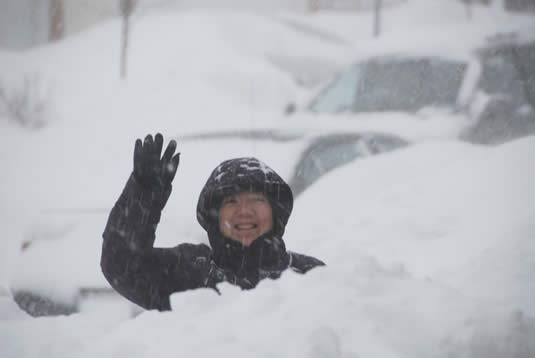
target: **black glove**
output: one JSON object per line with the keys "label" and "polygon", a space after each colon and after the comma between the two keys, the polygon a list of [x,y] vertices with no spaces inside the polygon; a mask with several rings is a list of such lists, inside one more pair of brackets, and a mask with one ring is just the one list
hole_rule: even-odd
{"label": "black glove", "polygon": [[142,143],[141,139],[136,140],[134,152],[134,176],[137,182],[144,187],[153,189],[170,187],[176,173],[179,163],[180,153],[174,154],[177,144],[175,140],[170,141],[162,157],[160,158],[163,145],[163,137],[159,132],[153,140],[152,134],[147,135]]}

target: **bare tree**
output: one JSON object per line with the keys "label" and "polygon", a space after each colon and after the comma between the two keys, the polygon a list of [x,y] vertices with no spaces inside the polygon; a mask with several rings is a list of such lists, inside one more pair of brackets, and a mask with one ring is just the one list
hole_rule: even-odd
{"label": "bare tree", "polygon": [[129,27],[129,19],[134,10],[137,0],[120,0],[120,7],[121,15],[123,18],[121,46],[120,72],[121,79],[126,78],[127,68],[127,51],[128,47]]}
{"label": "bare tree", "polygon": [[9,120],[22,126],[28,128],[36,129],[44,127],[47,123],[48,101],[46,97],[47,90],[43,88],[42,83],[37,75],[25,75],[22,79],[22,83],[8,85],[8,84],[0,80],[0,117],[4,116]]}

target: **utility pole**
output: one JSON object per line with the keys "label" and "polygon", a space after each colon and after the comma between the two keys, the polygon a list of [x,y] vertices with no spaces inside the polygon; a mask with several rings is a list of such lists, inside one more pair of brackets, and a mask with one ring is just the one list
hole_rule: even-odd
{"label": "utility pole", "polygon": [[374,37],[378,37],[380,35],[381,25],[381,14],[382,0],[375,0],[374,15]]}
{"label": "utility pole", "polygon": [[318,0],[309,0],[308,3],[308,10],[311,12],[315,12],[319,9],[319,5]]}
{"label": "utility pole", "polygon": [[121,15],[123,18],[122,26],[121,47],[120,72],[121,79],[125,79],[127,71],[127,52],[128,48],[129,26],[129,19],[134,9],[136,4],[136,0],[120,0],[120,7]]}
{"label": "utility pole", "polygon": [[50,0],[49,7],[49,41],[51,42],[59,40],[63,37],[64,29],[64,25],[63,0]]}
{"label": "utility pole", "polygon": [[472,19],[472,0],[465,0],[466,8],[467,15],[468,19]]}

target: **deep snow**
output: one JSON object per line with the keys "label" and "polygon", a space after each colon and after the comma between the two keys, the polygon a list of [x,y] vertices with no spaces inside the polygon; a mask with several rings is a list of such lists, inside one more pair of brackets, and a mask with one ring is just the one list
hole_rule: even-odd
{"label": "deep snow", "polygon": [[[425,143],[384,155],[361,160],[331,173],[316,184],[297,202],[286,236],[288,247],[321,257],[329,266],[314,270],[304,276],[287,271],[280,280],[263,282],[253,291],[244,291],[227,284],[220,285],[221,297],[210,290],[199,290],[172,295],[173,313],[146,312],[127,322],[101,312],[74,315],[68,318],[45,318],[0,323],[2,346],[8,356],[31,356],[40,349],[45,349],[41,356],[111,357],[116,355],[155,356],[175,353],[205,357],[215,354],[291,357],[304,356],[449,357],[531,357],[535,351],[534,287],[529,277],[535,270],[533,235],[535,211],[529,199],[535,197],[535,191],[531,184],[535,178],[535,171],[530,164],[535,145],[535,138],[530,137],[490,149],[455,142]],[[336,187],[349,188],[353,184],[353,190],[334,191]]]}
{"label": "deep snow", "polygon": [[[0,83],[15,87],[26,76],[35,74],[46,102],[48,126],[36,132],[18,127],[0,116],[0,224],[4,230],[0,255],[0,355],[8,357],[207,356],[312,357],[535,357],[535,285],[531,279],[535,270],[535,200],[533,155],[535,148],[533,136],[492,148],[475,146],[452,140],[454,130],[436,120],[425,127],[407,122],[393,123],[387,119],[374,128],[401,131],[417,143],[408,148],[380,156],[360,160],[332,172],[310,187],[297,202],[285,236],[289,249],[317,256],[329,265],[302,276],[287,271],[279,281],[263,281],[255,290],[243,292],[227,284],[221,285],[222,296],[201,289],[172,296],[173,313],[145,312],[133,319],[124,317],[124,307],[105,306],[67,317],[31,318],[13,306],[8,289],[28,288],[66,300],[74,295],[79,282],[107,285],[99,270],[99,247],[107,211],[114,203],[129,173],[134,139],[156,130],[175,137],[200,130],[276,126],[283,128],[306,125],[306,120],[289,123],[280,113],[288,100],[303,95],[293,79],[273,58],[291,59],[338,68],[365,53],[399,47],[409,33],[427,37],[438,22],[446,32],[436,41],[451,47],[450,34],[460,47],[469,47],[487,33],[525,27],[534,20],[476,7],[472,21],[467,19],[464,6],[456,1],[413,1],[385,13],[385,38],[378,44],[371,43],[371,15],[328,12],[312,16],[272,13],[268,16],[233,11],[160,9],[134,16],[128,80],[118,81],[118,36],[121,23],[116,19],[55,44],[20,53],[0,52]],[[182,206],[181,188],[171,198],[159,232],[173,233],[172,209]],[[288,21],[306,24],[332,36],[316,36],[289,25]],[[35,242],[21,257],[20,246],[27,239]],[[374,123],[364,123],[362,128],[373,129]],[[80,217],[78,209],[92,212]]]}

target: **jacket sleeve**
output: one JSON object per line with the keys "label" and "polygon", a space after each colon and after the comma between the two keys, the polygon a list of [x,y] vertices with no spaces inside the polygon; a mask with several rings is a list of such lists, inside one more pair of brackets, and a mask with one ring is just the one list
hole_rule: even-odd
{"label": "jacket sleeve", "polygon": [[171,192],[171,187],[154,190],[147,189],[137,183],[133,175],[131,175],[119,199],[111,211],[103,236],[101,263],[102,272],[113,288],[129,300],[147,309],[170,310],[169,295],[175,292],[201,287],[205,281],[204,264],[212,251],[205,245],[182,244],[174,248],[153,248],[156,227],[159,222],[162,210]]}

